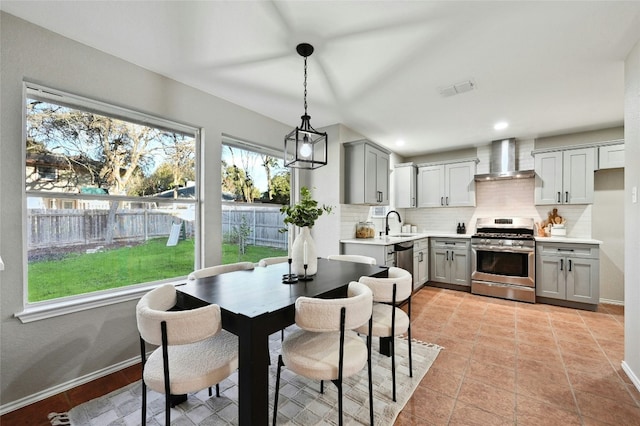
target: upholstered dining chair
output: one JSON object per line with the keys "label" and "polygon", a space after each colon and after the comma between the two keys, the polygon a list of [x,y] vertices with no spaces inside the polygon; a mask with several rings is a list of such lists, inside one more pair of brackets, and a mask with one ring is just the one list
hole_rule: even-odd
{"label": "upholstered dining chair", "polygon": [[[168,426],[171,420],[170,407],[186,400],[186,394],[208,388],[211,397],[211,386],[216,385],[219,397],[219,383],[238,369],[238,341],[236,336],[221,329],[221,314],[219,305],[209,305],[198,309],[178,311],[169,311],[176,305],[176,289],[168,283],[151,291],[141,298],[136,307],[137,324],[140,336],[141,359],[143,368],[142,391],[142,425],[146,425],[147,387],[157,392],[165,394],[165,421]],[[146,355],[146,343],[158,346],[147,359]]]}
{"label": "upholstered dining chair", "polygon": [[353,329],[362,326],[371,331],[372,293],[368,287],[355,281],[349,284],[347,298],[329,299],[299,297],[295,303],[295,321],[299,329],[289,334],[282,343],[282,352],[279,356],[276,380],[273,425],[276,426],[281,368],[285,366],[296,374],[315,380],[321,380],[321,391],[323,380],[330,380],[336,385],[338,392],[338,425],[343,425],[342,379],[360,372],[365,364],[368,364],[370,420],[373,425],[373,400],[371,354],[371,332],[367,334],[366,343]]}
{"label": "upholstered dining chair", "polygon": [[[358,281],[368,286],[372,290],[374,303],[372,316],[373,320],[372,335],[379,337],[390,337],[390,345],[392,368],[392,379],[393,383],[392,392],[393,401],[396,401],[395,341],[395,337],[407,333],[408,337],[409,365],[409,376],[412,377],[411,326],[410,321],[411,311],[412,275],[407,270],[391,266],[388,271],[388,278],[379,278],[363,276]],[[361,326],[355,330],[364,334],[368,332],[366,327]],[[398,306],[407,302],[407,313]]]}
{"label": "upholstered dining chair", "polygon": [[285,256],[280,256],[278,257],[269,257],[261,259],[258,263],[258,266],[263,267],[265,267],[274,264],[287,262],[289,257]]}
{"label": "upholstered dining chair", "polygon": [[329,260],[333,260],[348,261],[367,264],[372,265],[376,265],[377,263],[376,259],[372,257],[361,255],[328,255],[327,258]]}
{"label": "upholstered dining chair", "polygon": [[204,268],[196,270],[190,273],[187,278],[189,280],[195,280],[199,278],[207,277],[240,270],[251,270],[255,268],[255,264],[251,262],[238,262],[233,264],[218,265]]}

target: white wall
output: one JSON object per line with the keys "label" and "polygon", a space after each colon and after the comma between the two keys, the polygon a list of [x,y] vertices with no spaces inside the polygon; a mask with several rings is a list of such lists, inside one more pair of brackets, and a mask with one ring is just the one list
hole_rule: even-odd
{"label": "white wall", "polygon": [[633,203],[631,196],[632,188],[640,188],[640,42],[638,42],[628,55],[625,62],[625,169],[624,173],[625,189],[625,268],[625,356],[623,366],[634,382],[636,388],[640,389],[640,330],[640,203]]}
{"label": "white wall", "polygon": [[62,90],[203,128],[205,136],[203,152],[205,162],[204,175],[204,241],[205,258],[208,265],[219,263],[221,258],[220,161],[221,137],[224,133],[281,150],[283,136],[290,130],[288,126],[166,78],[28,23],[3,12],[0,16],[0,90],[2,94],[0,105],[0,252],[7,268],[0,273],[0,319],[1,323],[0,348],[0,404],[4,407],[47,396],[47,392],[59,391],[76,379],[139,356],[138,335],[134,316],[135,300],[22,325],[13,315],[23,309],[23,281],[26,249],[23,244],[23,222],[24,212],[22,204],[24,165],[22,130],[23,113],[22,82],[28,80]]}

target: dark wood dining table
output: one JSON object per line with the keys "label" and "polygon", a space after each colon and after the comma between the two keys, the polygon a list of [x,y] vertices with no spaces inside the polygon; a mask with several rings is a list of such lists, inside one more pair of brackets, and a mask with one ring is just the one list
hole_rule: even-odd
{"label": "dark wood dining table", "polygon": [[288,273],[288,263],[283,263],[242,271],[231,272],[211,277],[201,278],[176,287],[178,296],[177,309],[191,309],[211,304],[219,304],[222,315],[222,327],[239,337],[239,425],[266,425],[269,421],[269,380],[268,339],[271,334],[295,323],[295,300],[301,296],[326,298],[345,297],[348,285],[352,281],[356,281],[362,276],[387,276],[387,268],[346,261],[328,260],[320,258],[318,262],[317,272],[310,281],[300,281],[294,284],[286,284],[282,282],[282,275]]}

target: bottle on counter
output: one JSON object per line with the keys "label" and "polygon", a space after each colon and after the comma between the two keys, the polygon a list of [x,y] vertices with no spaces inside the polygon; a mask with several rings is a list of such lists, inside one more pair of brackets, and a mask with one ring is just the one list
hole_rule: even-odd
{"label": "bottle on counter", "polygon": [[461,234],[462,228],[460,223],[458,223],[457,226],[456,232],[457,234]]}
{"label": "bottle on counter", "polygon": [[461,232],[459,233],[463,234],[466,234],[466,228],[464,222],[462,223]]}

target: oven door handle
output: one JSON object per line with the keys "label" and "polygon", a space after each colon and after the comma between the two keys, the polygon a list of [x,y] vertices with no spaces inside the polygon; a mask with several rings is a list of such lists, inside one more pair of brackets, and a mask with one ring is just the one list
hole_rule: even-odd
{"label": "oven door handle", "polygon": [[485,247],[475,246],[477,247],[472,246],[472,249],[479,251],[490,251],[494,252],[515,253],[533,253],[535,248],[529,247],[515,247],[493,246]]}

